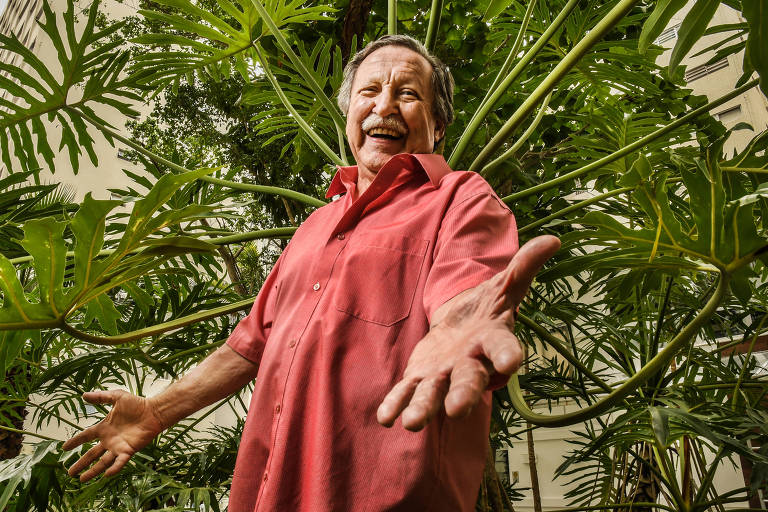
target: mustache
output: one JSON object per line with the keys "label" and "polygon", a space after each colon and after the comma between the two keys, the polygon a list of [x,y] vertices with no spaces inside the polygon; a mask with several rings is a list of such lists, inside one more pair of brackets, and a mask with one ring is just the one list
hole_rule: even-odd
{"label": "mustache", "polygon": [[379,127],[394,130],[402,134],[407,134],[408,130],[407,126],[402,119],[395,115],[391,115],[386,117],[382,117],[377,114],[372,112],[366,118],[362,123],[362,130],[366,132],[374,128]]}

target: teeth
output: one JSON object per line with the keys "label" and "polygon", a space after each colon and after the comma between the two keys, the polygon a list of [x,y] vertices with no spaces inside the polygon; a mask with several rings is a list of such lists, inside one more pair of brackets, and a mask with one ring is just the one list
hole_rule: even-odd
{"label": "teeth", "polygon": [[368,131],[368,136],[382,135],[394,137],[400,137],[400,133],[394,130],[382,127],[375,127]]}

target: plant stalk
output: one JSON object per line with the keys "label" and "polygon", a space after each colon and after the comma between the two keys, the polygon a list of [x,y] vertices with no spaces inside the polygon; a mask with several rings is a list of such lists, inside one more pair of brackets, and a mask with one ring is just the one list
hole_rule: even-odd
{"label": "plant stalk", "polygon": [[79,339],[98,345],[113,346],[130,342],[178,329],[202,321],[250,308],[253,304],[255,297],[251,297],[240,301],[213,309],[189,315],[156,325],[122,334],[110,336],[99,336],[86,333],[64,322],[60,326],[65,332]]}
{"label": "plant stalk", "polygon": [[[232,181],[215,178],[208,176],[202,176],[200,180],[213,184],[227,187],[245,192],[257,192],[277,195],[292,199],[302,203],[317,207],[324,206],[325,202],[311,196],[285,188],[239,183]],[[87,115],[79,111],[72,111],[77,115],[87,121],[98,129],[107,133],[114,138],[149,158],[167,167],[176,172],[181,173],[190,172],[190,170],[185,168],[150,151],[138,144],[106,126],[91,118]]]}
{"label": "plant stalk", "polygon": [[676,120],[627,146],[594,162],[546,182],[507,196],[503,200],[507,203],[525,198],[529,196],[539,194],[543,191],[570,181],[587,173],[602,167],[628,155],[701,115],[744,93],[758,84],[758,80],[754,80],[717,99],[684,115]]}
{"label": "plant stalk", "polygon": [[387,4],[388,6],[388,35],[397,35],[397,0],[388,0]]}
{"label": "plant stalk", "polygon": [[602,414],[641,386],[667,364],[689,340],[694,337],[700,328],[715,312],[728,290],[729,276],[723,272],[720,276],[718,286],[701,311],[650,361],[619,387],[613,390],[610,394],[594,404],[580,410],[565,414],[552,416],[535,413],[527,406],[516,374],[512,375],[509,384],[510,395],[513,406],[523,419],[537,425],[552,427],[567,426],[594,418]]}
{"label": "plant stalk", "polygon": [[305,133],[334,164],[341,166],[345,165],[341,158],[334,152],[298,113],[289,100],[271,71],[269,64],[262,54],[258,46],[254,44],[254,49],[260,64],[273,88],[283,104],[300,127]]}
{"label": "plant stalk", "polygon": [[536,88],[484,148],[469,167],[469,171],[478,171],[492,155],[512,134],[515,130],[533,110],[555,87],[559,82],[581,59],[586,53],[623,19],[626,15],[640,0],[620,0],[608,14],[594,26],[558,64]]}
{"label": "plant stalk", "polygon": [[456,168],[459,162],[471,140],[488,114],[511,85],[538,53],[547,43],[564,22],[567,17],[578,4],[580,0],[570,0],[546,30],[520,60],[502,82],[498,84],[495,88],[491,88],[492,93],[482,103],[462,134],[448,161],[450,168]]}
{"label": "plant stalk", "polygon": [[550,92],[543,101],[534,119],[528,127],[515,143],[499,157],[482,169],[482,175],[486,176],[514,155],[528,139],[539,124],[545,112],[551,98],[552,92]]}
{"label": "plant stalk", "polygon": [[424,45],[429,51],[433,50],[440,21],[443,7],[444,0],[432,0],[430,11],[430,15],[426,38]]}

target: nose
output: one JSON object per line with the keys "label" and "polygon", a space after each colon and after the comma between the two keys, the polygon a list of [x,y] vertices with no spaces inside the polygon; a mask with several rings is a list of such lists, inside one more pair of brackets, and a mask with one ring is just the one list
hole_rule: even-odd
{"label": "nose", "polygon": [[385,87],[376,97],[373,112],[383,118],[398,112],[398,107],[395,95],[389,87]]}

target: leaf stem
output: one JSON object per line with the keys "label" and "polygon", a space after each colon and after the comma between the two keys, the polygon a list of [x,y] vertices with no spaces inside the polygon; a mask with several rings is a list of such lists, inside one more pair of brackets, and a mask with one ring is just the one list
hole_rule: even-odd
{"label": "leaf stem", "polygon": [[[545,224],[553,220],[584,208],[593,204],[598,203],[606,199],[634,190],[634,187],[622,187],[624,188],[615,189],[571,205],[523,227],[518,230],[518,234],[522,234]],[[506,198],[503,200],[506,202]]]}
{"label": "leaf stem", "polygon": [[432,51],[434,47],[436,39],[436,35],[438,30],[442,12],[444,0],[432,0],[432,1],[428,26],[427,33],[424,44],[428,51]]}
{"label": "leaf stem", "polygon": [[546,110],[553,92],[550,91],[540,106],[538,111],[534,119],[514,144],[499,157],[483,168],[481,174],[486,176],[514,155],[527,140],[539,124]]}
{"label": "leaf stem", "polygon": [[[209,183],[226,187],[245,192],[257,192],[283,196],[311,206],[325,206],[325,202],[311,196],[291,190],[277,187],[240,183],[232,181],[215,178],[208,176],[197,178]],[[149,158],[165,166],[178,173],[184,173],[191,171],[148,150],[142,146],[123,136],[114,130],[93,119],[87,115],[79,111],[73,111],[74,114],[78,115],[100,130],[107,133],[111,136]]]}
{"label": "leaf stem", "polygon": [[388,6],[388,35],[397,35],[397,0],[388,0],[387,4]]}
{"label": "leaf stem", "polygon": [[650,361],[619,387],[615,389],[606,397],[592,405],[574,412],[552,416],[535,413],[525,403],[517,375],[512,375],[509,384],[510,395],[513,406],[523,419],[538,425],[553,427],[557,427],[575,424],[599,416],[637,389],[662,368],[695,336],[699,329],[715,312],[728,290],[729,276],[726,272],[721,272],[717,288],[699,313]]}
{"label": "leaf stem", "polygon": [[167,322],[117,335],[109,336],[97,336],[79,330],[65,322],[61,326],[62,330],[79,339],[98,345],[113,346],[130,342],[178,329],[202,321],[250,308],[253,304],[255,297],[251,297],[240,301],[216,308],[181,317]]}
{"label": "leaf stem", "polygon": [[333,163],[340,166],[345,164],[339,156],[334,152],[299,114],[285,94],[271,70],[269,64],[262,54],[258,46],[254,44],[254,49],[260,64],[273,88],[283,104],[300,127],[305,133]]}
{"label": "leaf stem", "polygon": [[[501,82],[497,84],[501,72],[476,112],[471,119],[461,136],[448,161],[451,168],[456,168],[468,145],[484,120],[498,101],[512,84],[565,21],[567,17],[578,4],[580,0],[569,0],[564,8],[535,43],[518,62],[509,74]],[[511,52],[507,59],[510,63],[514,56]]]}
{"label": "leaf stem", "polygon": [[640,0],[620,0],[587,34],[568,53],[526,99],[482,150],[467,170],[478,171],[492,155],[512,134],[523,121],[543,99],[575,65],[579,63],[582,57],[616,25],[620,22],[629,11],[637,4]]}
{"label": "leaf stem", "polygon": [[628,155],[712,109],[713,109],[740,95],[758,84],[758,80],[754,80],[713,101],[686,114],[667,125],[609,155],[575,170],[546,182],[507,196],[503,200],[507,203],[520,200],[529,196],[539,194],[543,191],[568,182],[589,172],[603,167],[615,161]]}
{"label": "leaf stem", "polygon": [[560,340],[547,331],[543,326],[521,313],[518,313],[517,321],[518,321],[533,331],[542,338],[549,344],[570,363],[581,372],[586,375],[605,391],[609,393],[613,391],[609,385],[598,376],[579,361],[575,354],[572,354],[560,341]]}
{"label": "leaf stem", "polygon": [[[205,239],[200,240],[210,243],[214,245],[225,245],[267,238],[279,238],[291,236],[298,228],[296,227],[280,227],[241,233],[232,235]],[[33,261],[33,256],[24,256],[9,260],[12,265],[27,263]],[[114,253],[117,249],[103,249],[98,252],[96,256],[108,256]],[[70,258],[74,257],[74,251],[68,251],[65,257]],[[128,255],[137,253],[135,251],[127,253]]]}
{"label": "leaf stem", "polygon": [[61,440],[40,434],[24,430],[21,430],[10,427],[5,427],[7,426],[0,425],[0,430],[3,430],[14,433],[31,436],[51,441],[62,442]]}

